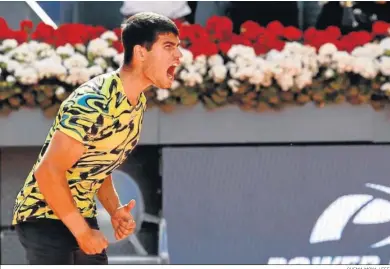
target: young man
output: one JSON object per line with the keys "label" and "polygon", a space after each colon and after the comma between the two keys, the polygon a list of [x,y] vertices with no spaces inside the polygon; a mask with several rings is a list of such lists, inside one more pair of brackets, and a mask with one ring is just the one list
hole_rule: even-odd
{"label": "young man", "polygon": [[77,88],[62,105],[52,126],[36,163],[27,178],[23,187],[16,198],[13,221],[20,240],[26,251],[29,264],[107,264],[106,250],[108,242],[99,230],[96,218],[95,194],[110,215],[116,238],[121,239],[133,233],[135,224],[130,212],[135,204],[134,199],[122,207],[114,188],[111,176],[112,171],[122,164],[139,140],[146,100],[143,91],[152,85],[161,88],[170,88],[174,78],[174,73],[182,55],[179,49],[178,30],[173,22],[165,17],[152,13],[139,13],[128,19],[123,28],[122,39],[125,51],[123,64],[119,70],[96,77]]}

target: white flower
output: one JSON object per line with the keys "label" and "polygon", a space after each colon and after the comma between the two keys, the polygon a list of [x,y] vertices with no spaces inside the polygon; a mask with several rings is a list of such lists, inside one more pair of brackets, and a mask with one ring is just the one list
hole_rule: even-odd
{"label": "white flower", "polygon": [[115,70],[111,67],[108,67],[107,70],[107,72],[113,72]]}
{"label": "white flower", "polygon": [[327,65],[332,62],[331,56],[322,54],[321,56],[321,54],[317,56],[317,58],[318,62],[322,65]]}
{"label": "white flower", "polygon": [[104,71],[103,70],[99,65],[95,65],[88,68],[88,69],[90,77],[91,77],[103,74]]}
{"label": "white flower", "polygon": [[116,49],[109,47],[111,48],[106,48],[103,52],[102,56],[106,58],[111,58],[117,55],[118,53]]}
{"label": "white flower", "polygon": [[117,41],[118,39],[117,35],[112,31],[107,31],[103,33],[100,37],[102,39],[106,40]]}
{"label": "white flower", "polygon": [[319,50],[319,55],[331,55],[338,51],[336,46],[334,44],[330,43],[325,43],[327,44],[322,45]]}
{"label": "white flower", "polygon": [[381,90],[384,91],[390,91],[390,82],[388,82],[384,83],[381,87]]}
{"label": "white flower", "polygon": [[357,47],[352,51],[351,55],[357,57],[362,57],[375,58],[383,54],[384,53],[384,49],[378,44],[373,44],[367,43],[369,44],[366,44],[362,47]]}
{"label": "white flower", "polygon": [[234,79],[229,79],[227,83],[228,85],[232,90],[232,92],[237,92],[239,90],[240,82]]}
{"label": "white flower", "polygon": [[15,73],[15,77],[20,81],[20,83],[27,85],[36,84],[38,81],[38,74],[36,70],[34,68],[30,67],[24,67],[26,68],[21,68],[17,69]]}
{"label": "white flower", "polygon": [[174,90],[175,90],[180,86],[180,82],[179,82],[176,80],[174,80],[171,86],[171,89]]}
{"label": "white flower", "polygon": [[88,53],[90,53],[95,56],[97,57],[99,56],[103,56],[104,54],[104,53],[109,46],[108,42],[105,40],[98,38],[91,41],[90,42],[87,48]]}
{"label": "white flower", "polygon": [[162,101],[168,98],[169,96],[169,90],[163,89],[158,89],[157,92],[157,100]]}
{"label": "white flower", "polygon": [[56,53],[62,56],[72,56],[75,52],[74,48],[69,44],[64,45],[66,46],[61,46],[56,49]]}
{"label": "white flower", "polygon": [[250,83],[254,85],[258,85],[262,84],[263,81],[265,76],[264,72],[260,71],[262,70],[256,69],[252,74],[252,75],[249,80],[249,84]]}
{"label": "white flower", "polygon": [[359,74],[365,78],[368,79],[374,78],[377,74],[378,71],[376,66],[372,60],[372,59],[365,57],[356,57],[354,60],[353,65],[353,69],[352,69],[354,73]]}
{"label": "white flower", "polygon": [[180,73],[179,75],[180,79],[184,81],[184,83],[186,86],[193,87],[197,84],[201,84],[203,81],[203,77],[197,72],[193,69],[192,68],[189,70],[183,69]]}
{"label": "white flower", "polygon": [[226,66],[222,65],[215,65],[210,69],[209,74],[213,79],[215,83],[219,83],[223,82],[226,78],[227,70]]}
{"label": "white flower", "polygon": [[192,64],[193,60],[193,56],[192,52],[183,48],[181,48],[182,56],[180,60],[182,65],[187,66],[191,64]]}
{"label": "white flower", "polygon": [[280,63],[280,65],[283,69],[284,71],[282,72],[292,76],[294,76],[300,74],[302,69],[302,64],[299,58],[295,58],[295,59],[291,57],[284,60]]}
{"label": "white flower", "polygon": [[69,75],[65,78],[64,82],[76,86],[74,85],[79,85],[84,83],[90,79],[90,73],[88,69],[86,68],[79,67],[75,67],[69,70]]}
{"label": "white flower", "polygon": [[44,58],[53,57],[58,57],[61,61],[61,57],[57,55],[55,50],[51,48],[46,50],[40,50],[42,51],[38,52],[38,55],[40,59]]}
{"label": "white flower", "polygon": [[14,83],[16,80],[14,76],[8,75],[6,79],[7,82],[10,83]]}
{"label": "white flower", "polygon": [[8,52],[7,55],[10,58],[12,58],[20,62],[29,63],[33,62],[36,60],[37,56],[35,52],[31,50],[30,49],[27,44],[28,43],[23,43],[23,44]]}
{"label": "white flower", "polygon": [[379,68],[381,73],[386,76],[390,76],[390,57],[384,56],[382,56],[378,64]]}
{"label": "white flower", "polygon": [[246,46],[242,45],[233,45],[229,50],[227,54],[227,55],[230,59],[234,59],[238,56],[241,56],[245,58],[255,58],[256,56],[256,54],[253,48],[251,47]]}
{"label": "white flower", "polygon": [[[207,60],[205,55],[200,55],[195,58],[193,65],[197,71],[198,72],[202,75],[205,75],[207,72]],[[176,68],[175,71],[176,74],[179,70],[179,68]]]}
{"label": "white flower", "polygon": [[352,66],[354,62],[354,58],[346,52],[344,51],[339,51],[335,53],[334,53],[331,66],[336,69],[337,69],[338,73],[341,73],[348,72],[352,71]]}
{"label": "white flower", "polygon": [[24,43],[30,52],[31,51],[32,51],[36,53],[51,49],[52,49],[51,45],[50,45],[46,43],[38,42],[34,40],[32,40],[27,43]]}
{"label": "white flower", "polygon": [[33,66],[37,71],[39,79],[47,78],[56,77],[61,80],[67,75],[67,71],[60,61],[54,57],[50,58],[48,58],[38,61],[36,61],[33,65]]}
{"label": "white flower", "polygon": [[293,41],[295,42],[286,42],[286,43],[283,50],[286,51],[295,53],[295,52],[299,54],[300,53],[301,53],[304,46],[300,43]]}
{"label": "white flower", "polygon": [[86,47],[82,44],[79,43],[75,45],[75,49],[80,52],[83,53],[85,53],[86,49]]}
{"label": "white flower", "polygon": [[194,61],[194,64],[197,65],[202,65],[202,66],[206,65],[207,61],[207,59],[205,55],[200,55],[196,57]]}
{"label": "white flower", "polygon": [[266,60],[269,61],[276,61],[281,60],[285,58],[285,54],[281,52],[274,49],[273,49],[269,51],[266,56]]}
{"label": "white flower", "polygon": [[293,88],[294,82],[293,77],[288,75],[281,75],[277,80],[277,82],[280,86],[283,91],[288,91],[292,86]]}
{"label": "white flower", "polygon": [[107,64],[106,60],[101,57],[97,58],[94,60],[94,63],[98,65],[102,68],[105,69],[107,68]]}
{"label": "white flower", "polygon": [[263,79],[262,84],[264,87],[269,87],[271,86],[273,81],[272,80],[272,75],[265,75]]}
{"label": "white flower", "polygon": [[89,63],[85,56],[79,53],[75,53],[75,54],[68,58],[64,60],[64,63],[65,67],[69,69],[77,67],[80,68],[87,67]]}
{"label": "white flower", "polygon": [[55,95],[57,96],[61,96],[62,95],[66,92],[64,88],[62,87],[58,87],[55,91]]}
{"label": "white flower", "polygon": [[235,63],[231,62],[228,62],[226,66],[229,70],[230,77],[231,75],[232,77],[233,78],[238,79],[237,73],[238,69],[238,67]]}
{"label": "white flower", "polygon": [[295,82],[295,83],[298,88],[299,89],[303,89],[303,88],[308,86],[312,84],[312,75],[310,71],[306,70],[304,70],[301,74],[296,77]]}
{"label": "white flower", "polygon": [[224,61],[221,55],[217,54],[214,55],[208,58],[208,64],[211,66],[219,65],[223,65],[224,63]]}
{"label": "white flower", "polygon": [[256,57],[248,57],[241,55],[240,55],[235,58],[235,62],[239,68],[243,67],[247,67],[250,66],[255,65],[256,59]]}
{"label": "white flower", "polygon": [[253,66],[247,66],[249,67],[239,68],[237,71],[235,75],[236,76],[231,76],[234,78],[239,78],[241,80],[246,80],[252,77],[254,73],[255,70]]}
{"label": "white flower", "polygon": [[9,49],[13,49],[17,47],[18,46],[18,42],[14,39],[7,39],[2,42],[2,46],[0,46],[4,49],[3,50]]}
{"label": "white flower", "polygon": [[384,49],[385,50],[390,50],[390,37],[385,37],[387,38],[382,39],[380,43],[379,42],[380,47]]}
{"label": "white flower", "polygon": [[6,61],[5,62],[7,71],[11,73],[12,72],[13,72],[22,68],[20,63],[14,60],[8,60]]}
{"label": "white flower", "polygon": [[121,66],[123,62],[124,58],[124,53],[120,53],[122,54],[117,54],[113,57],[113,61],[118,65]]}
{"label": "white flower", "polygon": [[333,70],[329,68],[325,71],[324,76],[329,79],[330,78],[334,77],[335,73],[334,70]]}

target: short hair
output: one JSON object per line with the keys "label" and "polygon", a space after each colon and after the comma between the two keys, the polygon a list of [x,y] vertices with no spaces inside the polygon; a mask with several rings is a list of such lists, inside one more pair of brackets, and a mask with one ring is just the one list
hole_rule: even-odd
{"label": "short hair", "polygon": [[127,65],[131,63],[133,56],[133,50],[135,45],[141,45],[150,50],[157,39],[158,35],[166,33],[172,33],[178,36],[179,35],[179,31],[176,25],[173,21],[166,17],[152,12],[142,12],[134,15],[127,19],[122,27],[122,42],[124,49],[124,64]]}

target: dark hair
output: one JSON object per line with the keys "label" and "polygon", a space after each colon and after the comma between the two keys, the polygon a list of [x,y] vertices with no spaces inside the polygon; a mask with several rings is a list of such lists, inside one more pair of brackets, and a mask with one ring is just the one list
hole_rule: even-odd
{"label": "dark hair", "polygon": [[134,15],[127,19],[124,24],[122,28],[122,41],[124,49],[124,64],[127,65],[131,63],[133,56],[133,49],[135,45],[141,45],[145,47],[150,50],[157,38],[159,34],[168,33],[179,34],[178,28],[173,21],[166,17],[155,13],[149,12],[142,12]]}

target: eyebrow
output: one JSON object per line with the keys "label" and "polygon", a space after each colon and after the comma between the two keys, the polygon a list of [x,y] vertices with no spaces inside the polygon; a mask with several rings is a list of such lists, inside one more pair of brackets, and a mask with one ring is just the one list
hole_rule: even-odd
{"label": "eyebrow", "polygon": [[175,46],[179,46],[180,45],[180,41],[177,43],[170,41],[166,41],[162,44],[164,45],[168,45],[167,44]]}

